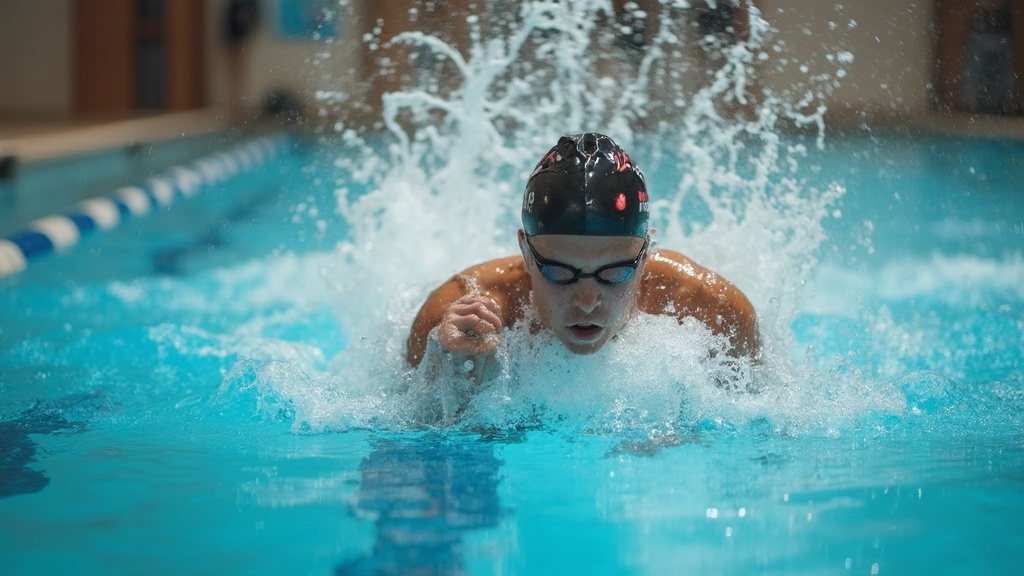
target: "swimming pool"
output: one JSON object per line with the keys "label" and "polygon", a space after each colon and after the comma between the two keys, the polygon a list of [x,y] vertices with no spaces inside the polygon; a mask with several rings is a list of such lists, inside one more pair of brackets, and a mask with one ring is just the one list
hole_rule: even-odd
{"label": "swimming pool", "polygon": [[[246,175],[205,201],[183,203],[93,237],[3,282],[3,493],[0,530],[5,573],[271,572],[352,573],[439,567],[441,572],[984,573],[1012,573],[1023,537],[1014,520],[1024,508],[1020,485],[1024,468],[1022,338],[1021,198],[1013,190],[1023,166],[1020,143],[888,135],[836,138],[811,161],[849,187],[830,241],[804,292],[807,302],[792,324],[808,376],[760,395],[733,397],[706,388],[684,395],[672,435],[631,411],[664,409],[648,389],[625,387],[627,410],[572,400],[572,381],[546,397],[552,415],[514,426],[480,409],[493,426],[411,429],[387,420],[388,394],[362,393],[331,364],[346,346],[327,272],[339,256],[331,247],[345,235],[308,214],[330,214],[332,169],[318,161],[324,151],[297,152],[284,162]],[[614,384],[616,359],[588,366]],[[861,235],[864,222],[877,222],[870,236]]]}
{"label": "swimming pool", "polygon": [[[643,317],[600,355],[573,358],[549,342],[529,346],[511,334],[501,377],[468,395],[456,378],[425,383],[403,368],[401,348],[412,312],[432,286],[470,262],[512,252],[521,174],[550,143],[550,133],[498,147],[477,129],[445,133],[429,124],[408,139],[363,137],[347,129],[205,192],[81,241],[0,282],[0,571],[13,574],[88,573],[424,573],[1011,574],[1017,570],[1024,534],[1016,521],[1024,510],[1024,313],[1024,199],[1016,188],[1024,172],[1024,143],[863,131],[817,139],[762,129],[732,165],[689,144],[630,133],[633,154],[664,201],[654,207],[661,245],[681,249],[738,283],[757,306],[769,347],[755,392],[733,392],[714,385],[716,365],[702,356],[700,332]],[[756,173],[781,150],[767,175]]]}

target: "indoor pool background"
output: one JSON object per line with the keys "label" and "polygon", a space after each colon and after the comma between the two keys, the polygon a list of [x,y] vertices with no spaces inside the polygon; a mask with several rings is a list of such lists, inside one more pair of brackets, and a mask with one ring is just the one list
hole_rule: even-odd
{"label": "indoor pool background", "polygon": [[[699,113],[702,97],[723,97],[715,86],[690,99],[679,139],[649,138],[591,110],[536,110],[536,124],[510,130],[498,146],[486,129],[505,125],[464,93],[447,94],[450,115],[463,112],[465,125],[435,125],[427,113],[373,137],[348,130],[297,145],[289,156],[31,263],[28,270],[0,281],[0,573],[545,573],[1012,574],[1024,545],[1024,415],[1024,260],[1023,143],[871,131],[802,136],[766,120],[715,123]],[[681,249],[740,285],[758,308],[768,349],[752,392],[720,389],[701,329],[644,318],[600,355],[573,358],[542,338],[533,348],[511,332],[502,376],[468,396],[456,375],[434,383],[403,369],[400,348],[412,313],[431,287],[471,261],[512,252],[521,179],[561,129],[545,126],[555,114],[572,130],[598,121],[616,128],[663,201],[654,207],[661,245]],[[396,94],[390,112],[424,103],[422,91]],[[485,65],[469,72],[465,87],[492,70]],[[785,97],[764,109],[787,110]]]}

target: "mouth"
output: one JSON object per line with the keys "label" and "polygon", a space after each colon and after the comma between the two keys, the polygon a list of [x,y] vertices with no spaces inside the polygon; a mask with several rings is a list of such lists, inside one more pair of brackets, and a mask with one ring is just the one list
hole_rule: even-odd
{"label": "mouth", "polygon": [[604,329],[602,326],[587,322],[571,325],[567,327],[570,333],[576,341],[587,342],[591,342],[597,340],[601,335]]}

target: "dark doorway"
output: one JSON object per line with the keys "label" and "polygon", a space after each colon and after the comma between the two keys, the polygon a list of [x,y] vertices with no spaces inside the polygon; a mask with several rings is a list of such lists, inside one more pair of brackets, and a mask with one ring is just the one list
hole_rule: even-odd
{"label": "dark doorway", "polygon": [[937,77],[935,93],[936,106],[955,112],[1006,115],[1024,115],[1024,3],[1017,0],[937,0]]}

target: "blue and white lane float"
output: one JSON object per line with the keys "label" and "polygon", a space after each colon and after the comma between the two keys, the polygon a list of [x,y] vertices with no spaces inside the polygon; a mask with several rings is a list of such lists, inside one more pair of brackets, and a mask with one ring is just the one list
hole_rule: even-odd
{"label": "blue and white lane float", "polygon": [[122,187],[107,196],[96,197],[79,202],[69,213],[41,218],[30,223],[27,227],[0,240],[0,278],[15,274],[25,269],[30,261],[42,255],[74,245],[85,235],[97,229],[104,230],[112,228],[128,218],[148,214],[153,208],[170,206],[178,197],[193,197],[205,188],[252,169],[276,157],[288,149],[294,140],[288,133],[282,133],[251,140],[230,150],[206,156],[184,166],[176,166],[138,185]]}

